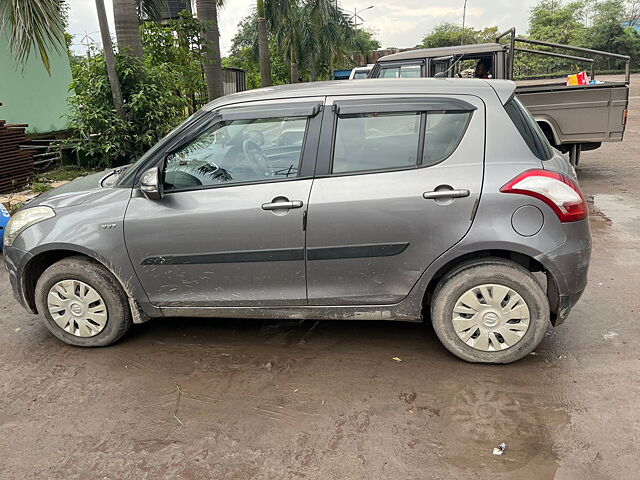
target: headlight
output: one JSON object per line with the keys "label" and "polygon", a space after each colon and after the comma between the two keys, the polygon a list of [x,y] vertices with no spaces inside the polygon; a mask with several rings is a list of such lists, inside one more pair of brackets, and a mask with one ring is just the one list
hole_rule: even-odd
{"label": "headlight", "polygon": [[27,228],[46,219],[54,217],[55,213],[52,208],[44,206],[39,206],[37,207],[27,208],[18,212],[14,215],[6,226],[4,238],[4,246],[10,247],[19,234]]}

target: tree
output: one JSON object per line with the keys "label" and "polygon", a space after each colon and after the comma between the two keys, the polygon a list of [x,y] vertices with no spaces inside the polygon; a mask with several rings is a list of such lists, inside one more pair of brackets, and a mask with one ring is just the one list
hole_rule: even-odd
{"label": "tree", "polygon": [[204,23],[205,29],[203,36],[205,42],[204,49],[204,66],[203,66],[208,95],[210,101],[215,99],[223,95],[222,65],[220,53],[220,39],[218,23],[218,7],[222,4],[222,0],[196,0],[196,5],[198,18]]}
{"label": "tree", "polygon": [[113,105],[117,114],[122,120],[126,119],[119,79],[115,67],[115,60],[104,3],[104,0],[95,0],[103,45],[106,67],[112,95]]}
{"label": "tree", "polygon": [[640,0],[627,0],[627,20],[629,26],[634,27],[639,24],[640,20]]}
{"label": "tree", "polygon": [[571,45],[584,45],[586,37],[586,30],[583,21],[585,13],[584,3],[580,1],[576,1],[564,3],[559,0],[540,0],[537,5],[532,8],[530,12],[529,23],[529,38],[555,43]]}
{"label": "tree", "polygon": [[[589,46],[594,49],[601,50],[624,55],[632,55],[638,51],[638,33],[632,28],[625,29],[622,24],[626,17],[625,2],[622,0],[605,0],[597,3],[593,6],[592,24],[588,29]],[[605,66],[610,69],[619,62],[611,59],[598,59],[598,64],[600,67]]]}
{"label": "tree", "polygon": [[[270,59],[270,72],[274,84],[280,84],[282,80],[280,66],[283,60],[288,66],[287,76],[292,83],[308,76],[311,81],[315,81],[319,74],[328,78],[328,71],[335,65],[353,64],[351,56],[355,52],[379,48],[379,43],[372,38],[371,32],[356,30],[346,19],[341,9],[331,0],[274,0],[265,4],[265,14],[271,33],[268,39],[268,47]],[[259,53],[258,14],[244,18],[240,23],[238,32],[232,41],[231,56],[226,60],[226,65],[247,69],[254,51],[256,59],[261,59]],[[249,74],[249,86],[252,78]]]}
{"label": "tree", "polygon": [[274,31],[273,35],[279,50],[290,66],[290,74],[291,82],[295,82],[300,76],[300,68],[309,69],[311,82],[316,79],[318,64],[327,63],[331,69],[335,64],[350,62],[349,55],[353,52],[356,34],[354,27],[347,21],[343,12],[336,4],[334,0],[304,0],[300,1],[283,0],[279,2],[273,1],[267,5],[267,18]]}
{"label": "tree", "polygon": [[50,64],[48,50],[53,48],[59,51],[64,51],[65,44],[64,29],[64,22],[61,12],[61,4],[59,0],[0,0],[0,32],[7,32],[11,52],[18,63],[24,64],[34,46],[38,51],[43,64],[50,75]]}
{"label": "tree", "polygon": [[377,50],[381,48],[381,44],[378,40],[374,38],[374,32],[366,29],[356,29],[354,34],[353,45],[353,52],[357,52],[365,56],[369,53],[368,52]]}
{"label": "tree", "polygon": [[267,87],[272,85],[271,70],[271,62],[269,49],[268,30],[267,26],[265,6],[264,0],[257,0],[257,12],[258,16],[257,21],[257,27],[259,51],[259,60],[262,86]]}
{"label": "tree", "polygon": [[315,81],[319,65],[325,63],[331,71],[337,65],[348,62],[355,40],[355,28],[347,19],[342,9],[332,0],[306,0],[302,6],[301,18],[303,27],[301,37],[301,51],[306,53],[306,60],[308,61],[311,81]]}
{"label": "tree", "polygon": [[126,52],[139,58],[143,58],[143,48],[140,30],[140,22],[146,20],[161,21],[161,11],[167,0],[113,0],[114,14],[114,19],[117,41],[120,52]]}
{"label": "tree", "polygon": [[109,167],[131,163],[177,125],[185,116],[186,99],[177,93],[174,87],[180,80],[180,73],[174,71],[165,64],[155,66],[132,55],[117,55],[116,60],[116,70],[120,79],[126,117],[122,118],[113,111],[111,90],[105,66],[104,51],[93,55],[74,66],[72,88],[74,93],[70,100],[69,125],[69,137],[63,142],[75,149],[82,164],[88,167]]}
{"label": "tree", "polygon": [[[260,66],[257,23],[258,16],[256,12],[242,19],[238,26],[238,30],[231,43],[230,55],[223,62],[224,67],[241,68],[247,73],[247,87],[250,89],[263,87]],[[290,66],[285,65],[285,60],[281,54],[281,49],[276,44],[273,34],[268,45],[272,85],[279,85],[287,83],[290,78]]]}
{"label": "tree", "polygon": [[145,64],[166,68],[175,73],[178,80],[173,89],[178,96],[186,98],[189,105],[189,114],[194,113],[207,99],[207,90],[202,74],[202,34],[204,30],[204,24],[187,11],[181,11],[177,20],[169,20],[161,24],[154,22],[145,22],[142,26],[142,37],[145,56]]}
{"label": "tree", "polygon": [[498,32],[498,27],[491,27],[480,30],[468,27],[463,30],[461,26],[451,23],[443,23],[433,28],[432,31],[423,38],[422,43],[422,48],[433,48],[458,45],[463,44],[473,44],[494,42]]}
{"label": "tree", "polygon": [[143,51],[140,31],[139,26],[139,18],[136,0],[113,0],[114,19],[117,41],[120,53],[124,51],[139,58],[143,58]]}

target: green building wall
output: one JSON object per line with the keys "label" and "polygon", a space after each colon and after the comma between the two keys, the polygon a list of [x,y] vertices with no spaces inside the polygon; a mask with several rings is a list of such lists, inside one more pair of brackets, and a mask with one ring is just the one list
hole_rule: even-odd
{"label": "green building wall", "polygon": [[67,100],[70,95],[68,88],[72,79],[69,59],[66,51],[58,52],[54,50],[49,52],[49,56],[51,67],[51,75],[48,74],[41,61],[39,53],[34,48],[24,66],[19,65],[14,61],[5,36],[0,36],[0,104],[0,118],[12,124],[28,124],[27,133],[45,133],[63,130],[67,127],[67,117],[69,109]]}

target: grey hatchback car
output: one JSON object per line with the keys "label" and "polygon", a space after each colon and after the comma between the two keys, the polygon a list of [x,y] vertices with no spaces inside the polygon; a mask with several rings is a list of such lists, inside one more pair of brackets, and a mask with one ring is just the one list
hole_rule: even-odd
{"label": "grey hatchback car", "polygon": [[31,312],[40,314],[49,330],[62,341],[79,346],[105,346],[117,341],[133,325],[157,317],[233,317],[238,318],[430,321],[443,345],[456,356],[471,362],[508,363],[524,357],[540,343],[548,327],[564,321],[586,287],[591,245],[587,206],[571,166],[549,143],[515,95],[512,81],[414,79],[395,79],[301,84],[229,95],[209,104],[167,136],[130,167],[80,179],[37,197],[14,216],[5,233],[5,262],[16,299]]}

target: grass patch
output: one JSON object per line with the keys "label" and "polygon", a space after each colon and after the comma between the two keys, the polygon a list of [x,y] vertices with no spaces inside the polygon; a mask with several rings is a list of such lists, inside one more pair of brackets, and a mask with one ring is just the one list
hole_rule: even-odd
{"label": "grass patch", "polygon": [[33,182],[32,185],[32,190],[37,193],[43,193],[51,189],[52,188],[49,184],[38,182]]}
{"label": "grass patch", "polygon": [[58,166],[51,170],[39,173],[34,178],[34,190],[37,183],[48,183],[60,181],[70,181],[77,178],[94,172],[80,166],[70,165]]}

